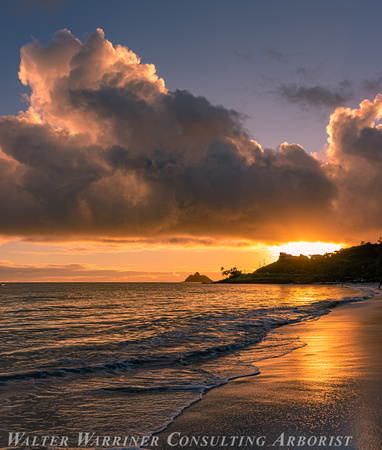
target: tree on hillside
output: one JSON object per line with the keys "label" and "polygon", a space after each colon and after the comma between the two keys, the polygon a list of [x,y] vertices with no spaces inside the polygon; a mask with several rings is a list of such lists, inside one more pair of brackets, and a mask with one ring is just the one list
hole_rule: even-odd
{"label": "tree on hillside", "polygon": [[236,277],[242,274],[242,271],[237,269],[238,268],[234,267],[230,269],[226,269],[223,267],[221,267],[221,271],[223,276],[229,276],[229,278]]}

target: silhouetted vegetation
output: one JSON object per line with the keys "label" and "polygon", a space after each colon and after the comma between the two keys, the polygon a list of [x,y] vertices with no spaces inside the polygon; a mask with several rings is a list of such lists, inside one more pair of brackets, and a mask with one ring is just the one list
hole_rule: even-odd
{"label": "silhouetted vegetation", "polygon": [[234,278],[239,276],[242,275],[242,271],[237,269],[238,268],[234,267],[230,269],[224,269],[224,267],[221,267],[221,271],[223,276],[227,276],[230,278]]}
{"label": "silhouetted vegetation", "polygon": [[[271,264],[264,266],[249,274],[243,274],[235,268],[228,271],[222,271],[223,275],[229,275],[229,277],[219,282],[248,283],[309,283],[332,282],[382,282],[382,242],[380,238],[378,243],[373,244],[369,242],[323,255],[311,255],[310,258],[304,255],[296,256],[281,254],[279,260]],[[235,272],[231,273],[234,269],[241,273],[237,274]]]}

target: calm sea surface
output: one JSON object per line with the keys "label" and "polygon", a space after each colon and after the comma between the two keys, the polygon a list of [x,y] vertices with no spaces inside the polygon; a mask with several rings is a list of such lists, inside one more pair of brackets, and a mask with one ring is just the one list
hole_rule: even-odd
{"label": "calm sea surface", "polygon": [[201,398],[205,391],[235,378],[259,373],[255,363],[262,359],[283,355],[303,345],[298,339],[281,338],[277,332],[278,326],[315,318],[330,311],[336,304],[371,297],[371,291],[335,286],[224,285],[159,283],[24,283],[0,285],[0,330],[1,344],[0,367],[0,433],[23,431],[39,434],[73,435],[86,431],[109,435],[145,435],[161,430],[187,406]]}

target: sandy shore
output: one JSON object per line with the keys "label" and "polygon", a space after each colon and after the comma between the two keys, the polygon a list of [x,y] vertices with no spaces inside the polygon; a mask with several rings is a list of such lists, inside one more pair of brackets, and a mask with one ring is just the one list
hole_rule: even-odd
{"label": "sandy shore", "polygon": [[[279,330],[282,334],[297,336],[307,345],[284,356],[259,362],[260,375],[236,380],[206,393],[202,400],[184,411],[166,430],[157,436],[160,449],[181,448],[193,449],[202,448],[224,448],[239,449],[252,448],[315,449],[330,448],[368,450],[382,450],[382,295],[369,300],[338,307],[318,320],[284,327]],[[191,435],[200,440],[198,445],[191,444]]]}

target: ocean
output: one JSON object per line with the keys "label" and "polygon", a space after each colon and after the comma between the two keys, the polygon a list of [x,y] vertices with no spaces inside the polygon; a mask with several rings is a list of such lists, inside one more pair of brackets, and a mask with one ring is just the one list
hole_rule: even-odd
{"label": "ocean", "polygon": [[[3,440],[11,433],[22,432],[38,435],[76,436],[85,432],[111,436],[149,436],[165,428],[185,408],[202,397],[207,390],[226,383],[235,378],[255,375],[260,372],[256,364],[263,359],[278,357],[304,345],[298,338],[287,338],[277,331],[284,325],[318,318],[339,304],[371,298],[374,289],[335,286],[287,285],[234,285],[175,283],[10,283],[0,286],[1,347],[0,362],[0,435]],[[118,444],[129,447],[126,441]]]}

